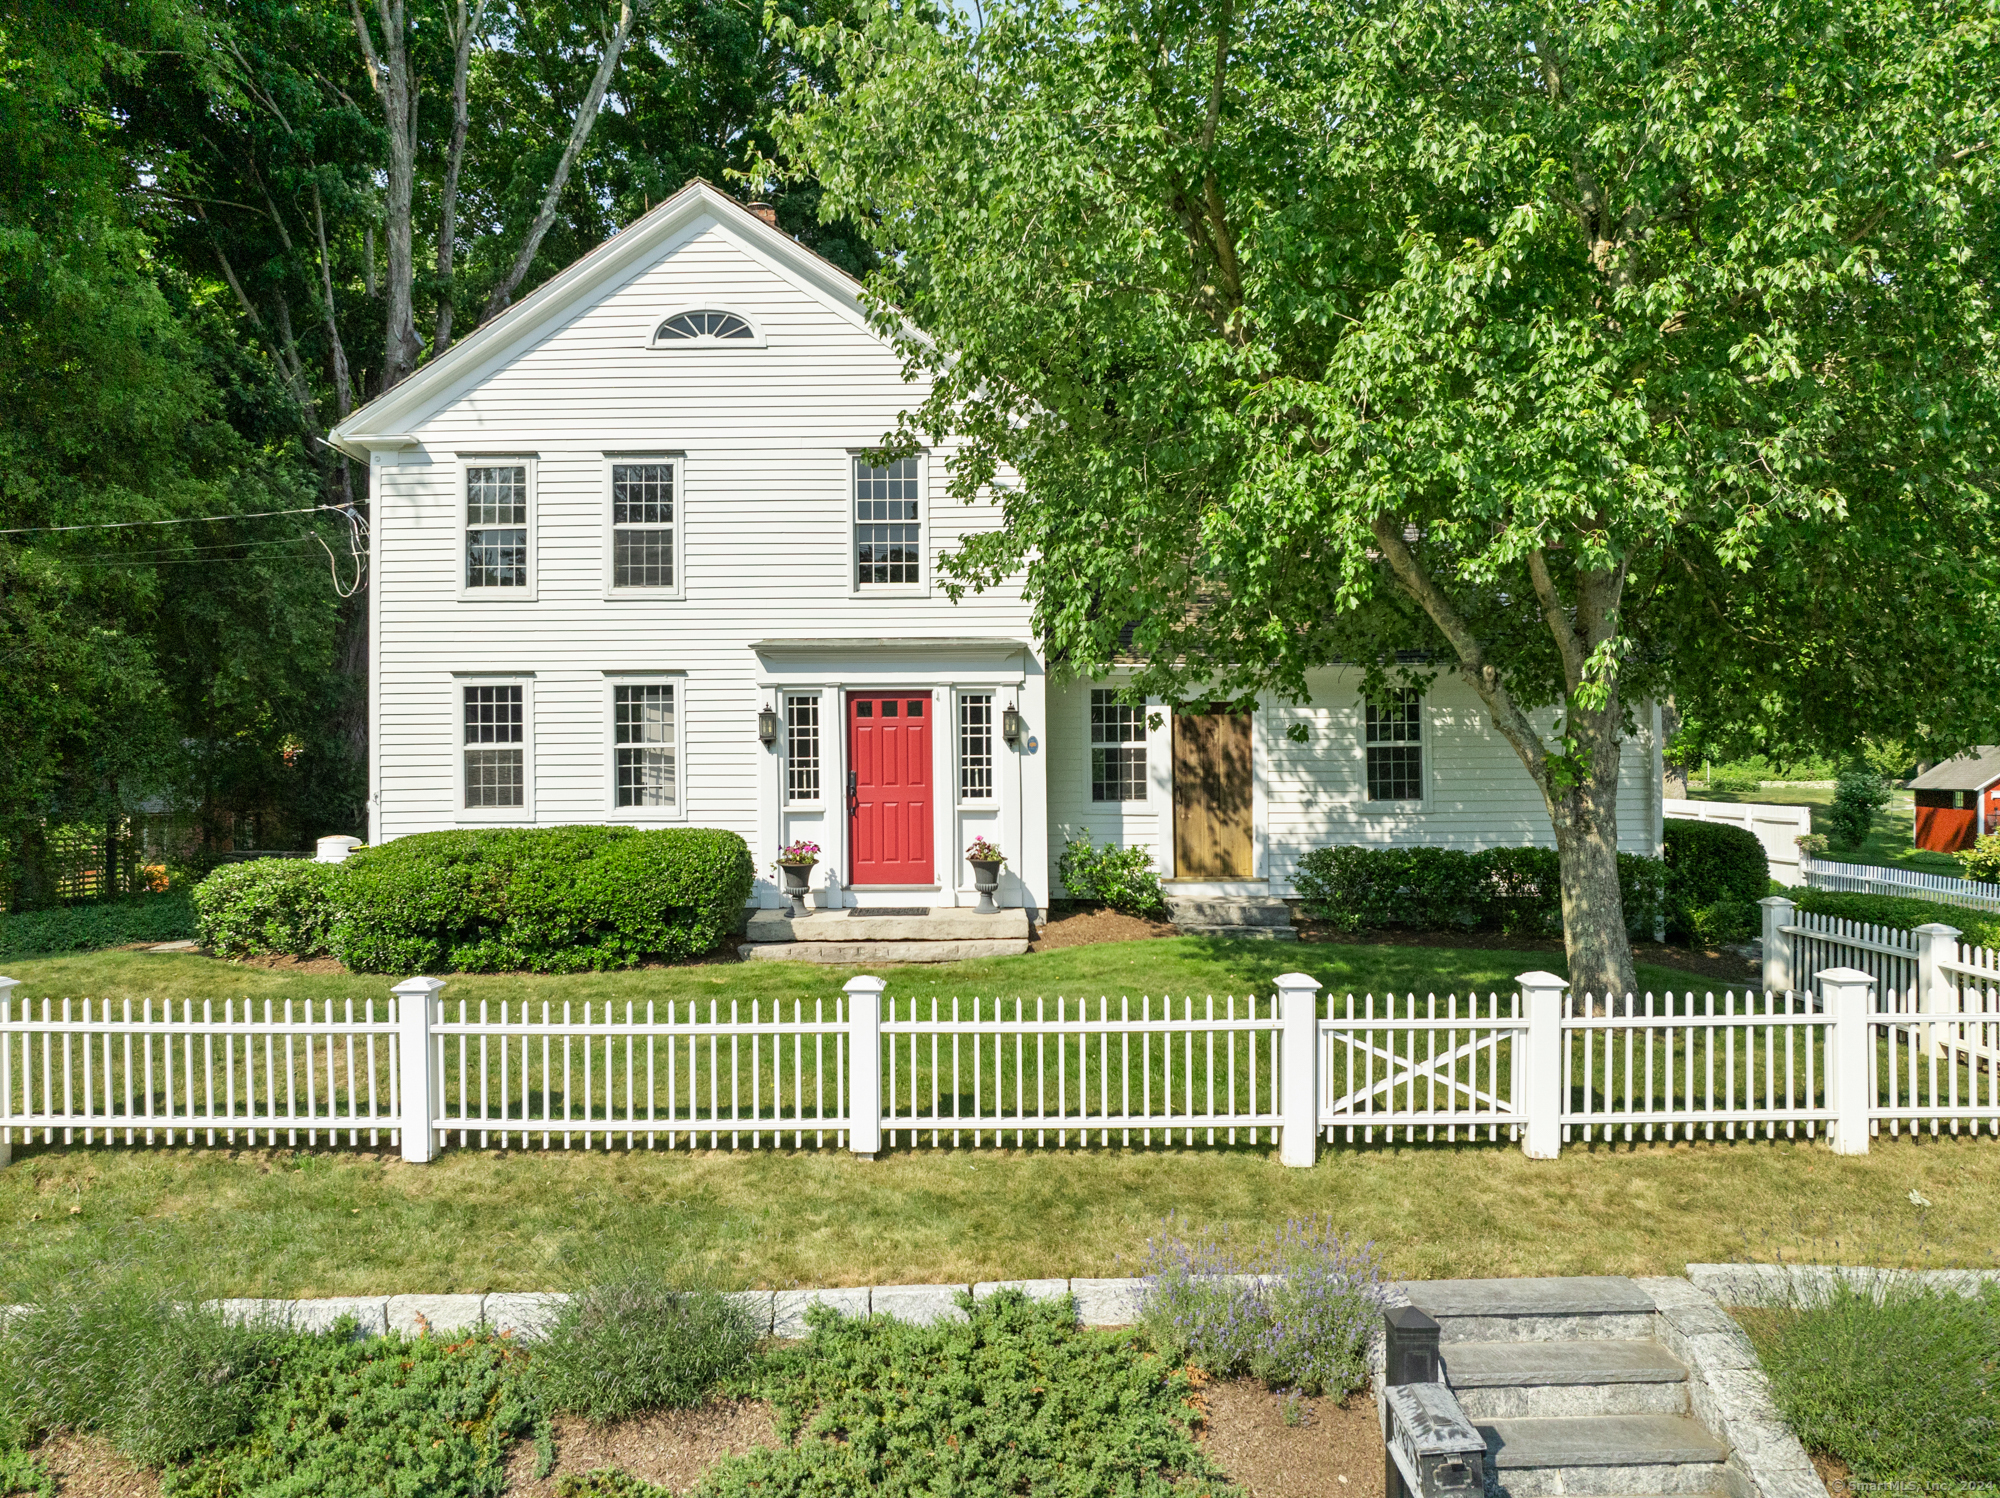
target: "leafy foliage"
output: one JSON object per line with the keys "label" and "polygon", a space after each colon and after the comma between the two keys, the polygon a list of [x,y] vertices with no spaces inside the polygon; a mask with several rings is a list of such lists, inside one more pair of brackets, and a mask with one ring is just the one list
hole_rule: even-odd
{"label": "leafy foliage", "polygon": [[1247,1373],[1273,1386],[1339,1397],[1367,1382],[1367,1353],[1382,1305],[1381,1267],[1371,1245],[1354,1246],[1325,1220],[1293,1220],[1255,1244],[1239,1247],[1224,1233],[1191,1233],[1175,1223],[1147,1244],[1141,1325],[1154,1347],[1175,1358],[1189,1360],[1215,1376]]}
{"label": "leafy foliage", "polygon": [[718,1381],[743,1373],[759,1335],[743,1307],[713,1290],[677,1291],[643,1270],[591,1284],[570,1297],[532,1352],[537,1388],[550,1410],[573,1413],[597,1423],[619,1420],[648,1409],[689,1407],[697,1403]]}
{"label": "leafy foliage", "polygon": [[[1391,927],[1425,930],[1491,928],[1518,935],[1548,935],[1562,930],[1558,853],[1546,848],[1497,848],[1472,852],[1442,848],[1386,848],[1339,845],[1309,850],[1299,861],[1292,880],[1308,915],[1350,932]],[[1636,854],[1619,854],[1618,867],[1623,907],[1632,932],[1649,936],[1662,914],[1666,872],[1660,861]]]}
{"label": "leafy foliage", "polygon": [[58,1498],[58,1487],[54,1476],[37,1458],[0,1440],[0,1495],[22,1494],[30,1498]]}
{"label": "leafy foliage", "polygon": [[0,957],[8,957],[93,950],[139,942],[158,943],[189,939],[196,935],[196,914],[190,895],[181,889],[139,896],[122,901],[67,906],[44,910],[0,914]]}
{"label": "leafy foliage", "polygon": [[2000,883],[2000,832],[1991,832],[1977,839],[1973,846],[1957,855],[1966,878]]}
{"label": "leafy foliage", "polygon": [[1864,1480],[1993,1486],[2000,1478],[2000,1290],[1988,1285],[1977,1298],[1887,1285],[1880,1294],[1840,1284],[1821,1300],[1780,1313],[1745,1317],[1780,1411],[1809,1451],[1838,1457]]}
{"label": "leafy foliage", "polygon": [[325,955],[337,911],[334,897],[340,867],[304,859],[265,859],[221,866],[195,888],[193,898],[200,940],[221,957],[276,954],[304,958]]}
{"label": "leafy foliage", "polygon": [[1663,852],[1666,869],[1666,918],[1672,929],[1693,934],[1706,942],[1737,940],[1749,935],[1755,903],[1770,891],[1769,860],[1756,836],[1745,828],[1669,817],[1663,828]]}
{"label": "leafy foliage", "polygon": [[1802,888],[1789,892],[1799,910],[1901,930],[1912,930],[1924,924],[1939,923],[1960,930],[1964,942],[1981,947],[2000,948],[2000,914],[1905,897],[1839,892]]}
{"label": "leafy foliage", "polygon": [[1091,844],[1087,827],[1066,842],[1057,862],[1058,880],[1074,899],[1099,903],[1128,914],[1157,917],[1165,914],[1164,894],[1148,848],[1143,845],[1122,848],[1108,842],[1100,849]]}
{"label": "leafy foliage", "polygon": [[803,1345],[774,1354],[755,1379],[755,1391],[777,1404],[787,1444],[719,1462],[697,1491],[705,1498],[743,1498],[866,1492],[897,1498],[945,1492],[988,1498],[1029,1492],[1067,1498],[1116,1493],[1138,1498],[1178,1498],[1229,1493],[1192,1435],[1191,1385],[1183,1372],[1150,1355],[1137,1355],[1120,1335],[1078,1327],[1073,1301],[1038,1302],[1007,1290],[976,1303],[962,1295],[968,1320],[919,1325],[883,1317],[846,1319],[822,1306],[809,1311],[810,1336]]}
{"label": "leafy foliage", "polygon": [[1834,847],[1850,851],[1860,848],[1869,835],[1875,814],[1890,802],[1891,790],[1880,774],[1866,765],[1857,765],[1844,770],[1839,776],[1832,805],[1826,817]]}

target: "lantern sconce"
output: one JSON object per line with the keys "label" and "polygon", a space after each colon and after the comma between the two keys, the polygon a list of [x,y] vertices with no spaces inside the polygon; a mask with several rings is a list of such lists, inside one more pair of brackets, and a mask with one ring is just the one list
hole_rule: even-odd
{"label": "lantern sconce", "polygon": [[1002,737],[1010,745],[1017,744],[1023,732],[1022,717],[1016,706],[1011,704],[1004,709],[1002,716]]}
{"label": "lantern sconce", "polygon": [[774,708],[764,707],[757,713],[757,722],[758,736],[761,743],[767,746],[774,745],[778,736],[778,714]]}

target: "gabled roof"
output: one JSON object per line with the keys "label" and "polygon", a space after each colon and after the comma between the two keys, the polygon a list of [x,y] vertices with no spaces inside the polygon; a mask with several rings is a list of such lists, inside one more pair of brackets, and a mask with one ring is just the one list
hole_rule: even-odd
{"label": "gabled roof", "polygon": [[1940,763],[1908,782],[1912,790],[1979,790],[2000,779],[2000,746],[1980,746],[1975,750]]}
{"label": "gabled roof", "polygon": [[858,325],[866,326],[859,281],[757,216],[739,202],[702,179],[692,179],[683,189],[576,261],[488,323],[481,326],[391,390],[360,407],[328,434],[333,446],[363,459],[373,447],[408,445],[407,428],[447,398],[478,371],[490,368],[616,283],[648,265],[676,237],[705,218],[716,223]]}

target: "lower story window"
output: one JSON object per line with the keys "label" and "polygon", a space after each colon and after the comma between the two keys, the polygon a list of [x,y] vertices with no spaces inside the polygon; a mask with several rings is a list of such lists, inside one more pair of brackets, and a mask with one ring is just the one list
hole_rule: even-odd
{"label": "lower story window", "polygon": [[671,808],[677,804],[677,778],[674,687],[670,684],[617,685],[614,689],[614,736],[616,803],[618,807]]}
{"label": "lower story window", "polygon": [[469,686],[463,689],[463,754],[464,804],[467,809],[519,808],[525,805],[525,764],[523,688],[517,685]]}
{"label": "lower story window", "polygon": [[1145,801],[1147,797],[1145,709],[1121,701],[1116,690],[1092,689],[1090,699],[1091,784],[1093,801]]}
{"label": "lower story window", "polygon": [[1415,689],[1395,689],[1381,705],[1371,700],[1367,703],[1365,729],[1368,796],[1371,801],[1420,801],[1423,797],[1421,697]]}

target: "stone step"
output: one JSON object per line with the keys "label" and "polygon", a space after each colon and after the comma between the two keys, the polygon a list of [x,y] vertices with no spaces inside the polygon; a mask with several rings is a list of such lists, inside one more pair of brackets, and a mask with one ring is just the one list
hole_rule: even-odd
{"label": "stone step", "polygon": [[1413,1304],[1440,1322],[1440,1342],[1558,1342],[1576,1340],[1650,1341],[1656,1331],[1656,1308],[1653,1299],[1630,1279],[1619,1276],[1404,1282],[1400,1287]]}
{"label": "stone step", "polygon": [[935,963],[1023,955],[1029,950],[1027,937],[975,940],[874,940],[843,943],[824,940],[744,943],[738,947],[739,956],[750,961],[797,961],[864,967],[904,963]]}
{"label": "stone step", "polygon": [[1658,1344],[1649,1341],[1473,1342],[1448,1343],[1444,1356],[1446,1380],[1469,1418],[1475,1421],[1611,1414],[1688,1414],[1687,1370]]}
{"label": "stone step", "polygon": [[1597,1498],[1624,1498],[1628,1495],[1717,1494],[1725,1489],[1724,1465],[1729,1455],[1727,1448],[1691,1417],[1660,1414],[1625,1414],[1554,1418],[1505,1419],[1473,1422],[1488,1444],[1489,1491],[1503,1498],[1553,1498],[1557,1495],[1593,1494]]}
{"label": "stone step", "polygon": [[762,910],[755,912],[745,928],[745,940],[751,943],[827,943],[847,945],[873,941],[918,941],[925,942],[1029,940],[1028,912],[1017,907],[983,915],[969,908],[941,907],[920,915],[874,916],[863,910],[817,911],[803,918],[794,918],[784,911]]}
{"label": "stone step", "polygon": [[1291,920],[1290,906],[1283,900],[1271,897],[1181,898],[1169,895],[1166,904],[1176,924],[1239,925],[1288,925]]}
{"label": "stone step", "polygon": [[1229,939],[1294,941],[1298,939],[1297,928],[1287,925],[1192,924],[1177,920],[1173,924],[1180,935]]}

